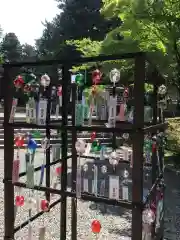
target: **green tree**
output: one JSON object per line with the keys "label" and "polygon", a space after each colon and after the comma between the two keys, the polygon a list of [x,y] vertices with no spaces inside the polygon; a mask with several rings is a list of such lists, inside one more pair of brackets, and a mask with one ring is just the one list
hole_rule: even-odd
{"label": "green tree", "polygon": [[37,56],[37,53],[35,47],[32,46],[28,44],[24,44],[20,47],[22,48],[21,59],[24,61],[32,61],[36,60]]}
{"label": "green tree", "polygon": [[[102,54],[108,54],[129,52],[144,51],[149,52],[149,57],[153,63],[157,65],[160,71],[167,80],[169,84],[174,84],[180,92],[180,18],[180,2],[176,0],[153,1],[147,0],[132,0],[128,1],[122,0],[117,1],[115,0],[103,0],[103,6],[100,12],[108,19],[119,17],[123,23],[122,25],[114,28],[107,34],[105,39],[99,44],[97,53]],[[85,56],[94,55],[95,49],[97,49],[97,43],[95,43],[93,48],[93,42],[89,43],[92,50],[84,48],[85,39],[82,41],[71,41],[70,43],[77,47]],[[128,72],[132,65],[128,67],[120,65]]]}
{"label": "green tree", "polygon": [[21,45],[15,33],[7,33],[4,37],[1,44],[0,49],[0,50],[3,55],[3,59],[6,61],[19,61],[21,59],[21,55],[22,51]]}
{"label": "green tree", "polygon": [[41,38],[37,42],[37,48],[41,57],[61,57],[61,58],[69,56],[79,56],[79,52],[75,50],[75,48],[66,44],[66,40],[78,39],[87,38],[89,37],[93,40],[103,40],[107,32],[108,32],[116,26],[121,23],[119,20],[105,20],[103,16],[100,13],[100,9],[102,5],[102,0],[85,0],[83,1],[79,0],[63,1],[57,0],[59,9],[61,12],[61,14],[57,15],[51,23],[47,22],[45,24],[45,29]]}

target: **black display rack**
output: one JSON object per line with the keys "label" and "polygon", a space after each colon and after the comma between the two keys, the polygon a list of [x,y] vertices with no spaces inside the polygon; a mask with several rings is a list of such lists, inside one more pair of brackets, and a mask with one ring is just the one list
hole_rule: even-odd
{"label": "black display rack", "polygon": [[[157,93],[158,85],[163,83],[161,78],[155,68],[147,80],[146,67],[147,58],[145,53],[139,52],[137,53],[130,53],[121,55],[101,56],[86,58],[73,59],[30,62],[14,63],[6,63],[3,65],[4,71],[3,89],[5,93],[4,106],[4,226],[5,230],[4,235],[4,240],[14,239],[14,234],[28,224],[29,220],[14,229],[14,186],[27,187],[25,183],[16,183],[12,184],[12,171],[14,152],[14,128],[46,129],[46,137],[50,139],[51,129],[57,129],[61,131],[62,151],[62,158],[54,162],[50,162],[50,149],[46,149],[46,187],[35,186],[34,189],[45,192],[48,201],[51,193],[60,195],[60,199],[50,205],[50,209],[61,201],[61,208],[60,239],[65,240],[66,236],[67,218],[66,220],[67,197],[72,197],[72,207],[71,240],[77,240],[77,218],[76,205],[77,203],[75,186],[77,163],[77,155],[75,147],[78,131],[93,131],[107,133],[128,133],[132,134],[133,148],[132,189],[132,202],[120,200],[118,201],[99,196],[97,197],[91,194],[82,193],[82,199],[112,205],[121,206],[128,209],[132,209],[132,240],[138,240],[142,239],[142,211],[145,205],[142,199],[143,193],[143,155],[144,133],[155,133],[159,130],[164,131],[167,125],[163,122],[159,122],[158,118],[157,101]],[[121,59],[134,59],[135,64],[134,73],[134,120],[133,124],[122,122],[118,122],[114,128],[107,128],[101,124],[100,126],[100,121],[96,121],[95,126],[90,127],[86,126],[75,126],[75,110],[76,88],[75,84],[71,84],[70,70],[73,65],[94,62],[100,62],[112,60],[119,60]],[[9,119],[13,95],[12,81],[13,71],[25,67],[37,67],[48,65],[61,66],[62,70],[62,121],[50,121],[50,102],[48,109],[49,112],[46,125],[42,126],[20,122],[9,123]],[[144,125],[144,85],[147,81],[154,84],[153,122],[150,126]],[[152,196],[160,180],[163,176],[163,168],[162,164],[163,152],[161,148],[160,158],[161,166],[161,172],[157,173],[157,157],[155,153],[152,159],[152,176],[153,174],[152,186],[146,199],[146,203]],[[50,167],[62,161],[61,189],[56,189],[50,188]],[[67,159],[72,157],[72,191],[67,191]],[[69,85],[72,87],[72,113],[71,124],[68,120],[67,102],[69,101],[68,90]],[[67,138],[68,132],[72,132],[71,144],[72,142],[72,151],[71,156],[68,156],[68,145]],[[44,213],[42,211],[31,218],[30,221],[34,220]],[[156,235],[156,239],[161,239],[162,235]],[[37,167],[34,171],[39,171],[41,167]],[[24,172],[19,175],[23,177],[26,173]]]}

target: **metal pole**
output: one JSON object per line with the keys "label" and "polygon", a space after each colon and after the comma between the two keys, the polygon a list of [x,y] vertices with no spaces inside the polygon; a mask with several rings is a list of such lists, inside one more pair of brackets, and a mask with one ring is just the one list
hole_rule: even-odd
{"label": "metal pole", "polygon": [[12,97],[13,95],[10,71],[13,71],[8,66],[4,66],[4,80],[3,78],[4,84],[3,83],[4,88],[4,92],[6,93],[4,96],[4,184],[5,182],[4,189],[4,240],[7,240],[14,239],[14,187],[12,184],[12,171],[14,152],[14,131],[13,127],[8,125],[9,122],[9,118],[12,104]]}
{"label": "metal pole", "polygon": [[71,68],[67,65],[63,65],[65,66],[62,66],[62,129],[61,133],[62,145],[62,160],[63,158],[62,165],[61,185],[62,194],[61,197],[61,217],[60,230],[61,228],[60,235],[60,239],[66,239],[66,226],[67,224],[66,217],[67,199],[65,193],[67,189],[67,162],[65,159],[67,158],[68,144],[68,136],[66,126],[68,123],[68,111],[67,104],[68,100],[67,96],[68,84],[70,78],[70,74],[69,69]]}
{"label": "metal pole", "polygon": [[[133,137],[133,158],[132,181],[132,200],[133,204],[132,215],[132,240],[142,240],[142,207],[143,185],[143,152],[144,136],[143,131],[139,130],[139,131],[136,130],[132,137]],[[135,68],[134,91],[134,126],[137,130],[143,128],[144,124],[144,92],[145,70],[145,56],[142,52],[142,56],[135,56]]]}
{"label": "metal pole", "polygon": [[[76,191],[76,181],[77,163],[77,155],[75,145],[77,138],[77,133],[76,129],[73,129],[72,132],[72,191]],[[72,216],[71,221],[71,238],[72,240],[76,240],[77,238],[77,201],[76,197],[71,199],[71,212]],[[75,126],[75,112],[76,94],[76,84],[72,84],[72,126]]]}

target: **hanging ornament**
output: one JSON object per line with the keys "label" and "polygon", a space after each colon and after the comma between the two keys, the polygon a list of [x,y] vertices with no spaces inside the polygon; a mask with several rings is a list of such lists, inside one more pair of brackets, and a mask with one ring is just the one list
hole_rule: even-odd
{"label": "hanging ornament", "polygon": [[92,142],[95,140],[96,136],[96,132],[94,132],[92,133],[90,138]]}
{"label": "hanging ornament", "polygon": [[15,201],[15,205],[18,207],[22,207],[23,206],[25,201],[24,196],[20,195],[18,195],[17,197],[16,195]]}
{"label": "hanging ornament", "polygon": [[129,96],[129,90],[126,86],[124,89],[123,96],[123,97],[127,102],[127,100]]}
{"label": "hanging ornament", "polygon": [[80,139],[78,139],[75,145],[76,150],[78,154],[82,155],[85,151],[86,147],[86,144],[84,140]]}
{"label": "hanging ornament", "polygon": [[99,234],[101,230],[101,225],[99,221],[97,220],[93,220],[91,224],[91,229],[94,234]]}
{"label": "hanging ornament", "polygon": [[122,136],[125,141],[127,141],[129,138],[129,133],[124,133]]}
{"label": "hanging ornament", "polygon": [[[153,211],[149,208],[147,209],[145,209],[142,214],[143,230],[143,235],[147,236],[145,235],[151,235],[152,225],[154,223],[155,219],[155,215]],[[144,239],[146,239],[145,236]]]}
{"label": "hanging ornament", "polygon": [[84,172],[87,172],[88,170],[88,165],[86,164],[84,164],[83,167]]}
{"label": "hanging ornament", "polygon": [[23,90],[25,94],[29,94],[32,90],[32,88],[30,84],[26,84],[23,89]]}
{"label": "hanging ornament", "polygon": [[109,75],[110,79],[110,81],[113,83],[114,87],[116,83],[120,81],[120,71],[117,69],[115,68],[111,70]]}
{"label": "hanging ornament", "polygon": [[18,75],[14,81],[14,85],[16,89],[19,89],[23,87],[25,82],[22,76],[20,74],[19,77]]}
{"label": "hanging ornament", "polygon": [[24,146],[25,143],[24,138],[23,136],[19,135],[15,137],[14,142],[16,146],[16,147],[20,148]]}
{"label": "hanging ornament", "polygon": [[84,83],[84,75],[80,73],[78,73],[75,77],[75,82],[78,86],[82,86]]}
{"label": "hanging ornament", "polygon": [[46,74],[45,74],[41,76],[41,80],[40,81],[41,85],[45,88],[49,86],[50,85],[50,81],[51,81],[49,76]]}
{"label": "hanging ornament", "polygon": [[102,72],[101,74],[100,70],[97,69],[93,71],[92,74],[92,81],[94,85],[95,83],[95,85],[100,83],[102,76]]}
{"label": "hanging ornament", "polygon": [[42,201],[41,199],[40,206],[41,210],[45,212],[48,212],[49,210],[49,202],[47,200],[43,199]]}
{"label": "hanging ornament", "polygon": [[162,96],[166,94],[167,93],[167,89],[165,85],[160,85],[162,86],[159,86],[158,90],[158,94],[160,94]]}
{"label": "hanging ornament", "polygon": [[114,171],[119,162],[119,157],[116,151],[114,151],[110,154],[109,159],[109,164],[110,162],[111,166],[112,164]]}
{"label": "hanging ornament", "polygon": [[29,139],[27,146],[28,149],[33,152],[37,149],[38,146],[36,141],[35,140],[31,138],[32,139]]}
{"label": "hanging ornament", "polygon": [[103,165],[101,168],[101,172],[104,174],[107,173],[107,166]]}

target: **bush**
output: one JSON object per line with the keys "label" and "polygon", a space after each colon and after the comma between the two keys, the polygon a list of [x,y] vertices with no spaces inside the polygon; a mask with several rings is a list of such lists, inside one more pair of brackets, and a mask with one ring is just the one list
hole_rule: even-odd
{"label": "bush", "polygon": [[168,128],[166,132],[167,136],[167,150],[168,150],[176,154],[180,155],[180,118],[178,117],[179,118],[175,118],[167,119],[167,120],[169,124]]}

